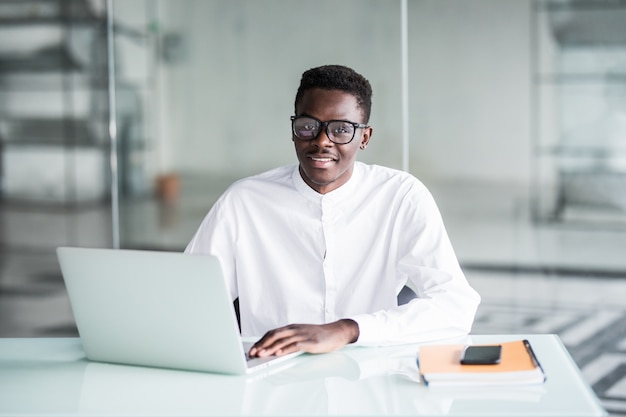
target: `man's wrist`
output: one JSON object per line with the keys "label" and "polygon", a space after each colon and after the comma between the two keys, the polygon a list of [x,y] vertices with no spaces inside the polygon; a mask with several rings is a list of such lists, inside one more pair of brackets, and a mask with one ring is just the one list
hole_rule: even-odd
{"label": "man's wrist", "polygon": [[359,327],[357,322],[352,319],[341,319],[340,322],[345,332],[348,344],[354,343],[358,340],[360,333]]}

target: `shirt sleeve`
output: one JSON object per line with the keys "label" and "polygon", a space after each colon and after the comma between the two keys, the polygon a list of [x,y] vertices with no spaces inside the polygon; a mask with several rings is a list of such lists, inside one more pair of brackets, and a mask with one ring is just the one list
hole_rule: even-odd
{"label": "shirt sleeve", "polygon": [[403,231],[399,237],[400,241],[396,269],[400,282],[405,281],[408,286],[417,293],[417,297],[406,304],[392,309],[377,311],[370,314],[361,314],[349,317],[357,322],[360,333],[356,345],[383,345],[405,343],[418,343],[464,336],[470,332],[477,308],[480,302],[480,296],[468,283],[460,267],[444,226],[440,213],[431,194],[424,187],[421,191],[411,193],[403,203],[404,208],[402,215],[396,219]]}
{"label": "shirt sleeve", "polygon": [[215,256],[219,259],[221,268],[231,295],[232,300],[238,297],[238,290],[236,277],[235,256],[235,244],[237,232],[236,227],[236,222],[232,222],[232,210],[227,209],[229,202],[227,193],[225,193],[213,206],[203,220],[195,234],[185,249],[185,253],[192,254],[207,254]]}

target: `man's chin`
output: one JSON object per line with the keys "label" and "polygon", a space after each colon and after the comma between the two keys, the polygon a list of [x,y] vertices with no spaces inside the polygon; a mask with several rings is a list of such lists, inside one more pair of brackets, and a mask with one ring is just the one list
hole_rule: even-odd
{"label": "man's chin", "polygon": [[324,194],[334,190],[344,184],[335,177],[320,177],[318,176],[313,178],[309,177],[306,181],[308,185],[319,193]]}

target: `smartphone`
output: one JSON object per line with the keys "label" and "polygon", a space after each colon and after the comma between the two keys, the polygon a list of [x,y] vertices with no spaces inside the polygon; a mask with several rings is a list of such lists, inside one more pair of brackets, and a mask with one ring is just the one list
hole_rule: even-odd
{"label": "smartphone", "polygon": [[502,346],[500,345],[468,345],[463,351],[460,362],[465,365],[479,365],[498,364],[500,361]]}

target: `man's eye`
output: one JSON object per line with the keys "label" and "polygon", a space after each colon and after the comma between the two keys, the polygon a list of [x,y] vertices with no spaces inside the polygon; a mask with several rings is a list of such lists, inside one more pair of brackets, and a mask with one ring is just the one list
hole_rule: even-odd
{"label": "man's eye", "polygon": [[339,125],[334,125],[332,128],[332,133],[337,135],[350,134],[352,133],[352,126],[347,124],[337,124]]}

